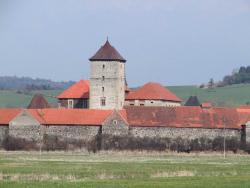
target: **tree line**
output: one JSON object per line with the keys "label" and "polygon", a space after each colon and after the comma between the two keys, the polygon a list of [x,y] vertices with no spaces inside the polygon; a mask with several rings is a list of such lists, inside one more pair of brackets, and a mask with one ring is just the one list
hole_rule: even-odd
{"label": "tree line", "polygon": [[239,84],[245,84],[250,83],[250,66],[242,66],[237,70],[233,71],[232,74],[224,76],[222,80],[222,81],[215,82],[213,78],[210,79],[207,84],[204,84],[200,85],[200,88],[206,88],[223,87],[228,85]]}
{"label": "tree line", "polygon": [[29,77],[25,77],[7,76],[0,76],[0,90],[48,90],[63,89],[67,88],[73,84],[75,83],[72,81],[62,81],[58,82],[47,79],[42,79],[38,78],[34,79]]}

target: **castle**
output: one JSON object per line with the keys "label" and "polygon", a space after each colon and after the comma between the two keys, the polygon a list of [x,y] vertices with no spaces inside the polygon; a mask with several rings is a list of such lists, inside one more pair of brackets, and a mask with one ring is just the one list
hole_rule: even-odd
{"label": "castle", "polygon": [[35,96],[31,102],[28,109],[0,109],[0,147],[12,149],[18,148],[24,149],[28,146],[35,149],[39,148],[50,149],[69,149],[75,148],[80,149],[87,148],[94,143],[97,149],[119,149],[123,148],[128,149],[141,149],[145,148],[147,144],[153,142],[154,147],[160,146],[166,149],[179,147],[182,144],[192,149],[192,143],[201,150],[212,149],[217,141],[223,137],[232,143],[232,139],[244,149],[250,142],[250,129],[248,125],[250,121],[250,109],[247,105],[237,108],[212,107],[209,103],[198,106],[193,106],[190,102],[188,106],[181,106],[182,100],[166,88],[159,84],[150,82],[139,88],[131,91],[127,86],[125,70],[126,61],[112,45],[108,41],[89,59],[90,63],[91,71],[89,80],[81,80],[57,96],[58,100],[58,108],[50,108],[48,103],[44,100],[42,96]]}
{"label": "castle", "polygon": [[114,47],[110,45],[108,39],[105,44],[98,50],[94,56],[90,58],[91,67],[90,80],[81,80],[77,83],[62,93],[58,96],[59,102],[60,107],[70,108],[74,108],[107,109],[114,109],[118,110],[123,109],[124,106],[168,106],[168,107],[181,105],[181,100],[174,94],[164,87],[157,83],[149,83],[134,91],[129,90],[127,84],[126,80],[125,67],[126,61]]}

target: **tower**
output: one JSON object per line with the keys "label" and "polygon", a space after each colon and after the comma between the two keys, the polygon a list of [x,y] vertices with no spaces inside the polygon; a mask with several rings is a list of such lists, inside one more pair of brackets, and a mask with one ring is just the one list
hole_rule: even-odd
{"label": "tower", "polygon": [[112,47],[107,39],[105,44],[98,50],[94,56],[89,59],[91,64],[90,83],[90,109],[122,109],[124,105],[125,97],[125,63],[126,61],[113,46]]}

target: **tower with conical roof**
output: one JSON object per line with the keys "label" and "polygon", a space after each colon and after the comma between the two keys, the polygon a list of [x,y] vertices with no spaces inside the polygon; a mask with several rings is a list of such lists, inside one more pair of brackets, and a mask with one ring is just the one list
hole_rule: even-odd
{"label": "tower with conical roof", "polygon": [[96,54],[89,59],[91,63],[90,84],[90,109],[122,109],[124,105],[125,97],[125,63],[126,61],[113,46],[112,47],[108,40],[107,40],[105,44],[96,52]]}

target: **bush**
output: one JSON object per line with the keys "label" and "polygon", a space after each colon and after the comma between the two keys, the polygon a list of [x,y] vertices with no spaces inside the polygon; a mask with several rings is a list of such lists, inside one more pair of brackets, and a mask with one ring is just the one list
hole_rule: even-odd
{"label": "bush", "polygon": [[[167,150],[181,152],[186,152],[188,153],[194,151],[223,151],[224,147],[224,141],[223,137],[218,137],[212,140],[208,138],[203,137],[198,139],[199,138],[188,140],[190,139],[184,139],[180,137],[172,139],[167,138],[149,137],[142,137],[122,136],[102,135],[102,149],[105,150],[143,150],[162,151]],[[237,138],[234,137],[226,139],[226,150],[236,152],[240,147],[240,143]]]}
{"label": "bush", "polygon": [[12,151],[19,150],[38,150],[40,149],[39,145],[40,144],[33,140],[28,140],[21,138],[16,138],[9,136],[4,140],[3,145],[4,149]]}
{"label": "bush", "polygon": [[88,141],[84,140],[76,139],[70,139],[60,138],[57,136],[53,135],[49,135],[45,134],[43,138],[43,145],[42,149],[48,151],[64,150],[66,151],[70,150],[83,149],[87,149],[88,151],[95,152],[98,150],[98,137],[96,137]]}

